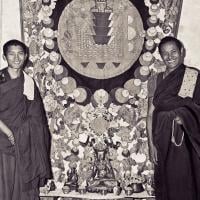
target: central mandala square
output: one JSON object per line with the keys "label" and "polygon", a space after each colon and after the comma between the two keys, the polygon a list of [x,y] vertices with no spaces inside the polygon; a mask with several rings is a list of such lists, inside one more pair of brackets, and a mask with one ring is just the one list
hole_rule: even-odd
{"label": "central mandala square", "polygon": [[126,71],[134,64],[140,55],[143,47],[144,39],[141,35],[144,31],[142,19],[136,7],[128,0],[74,0],[66,6],[60,17],[58,25],[58,47],[63,58],[68,65],[77,72],[87,77],[98,79],[106,79],[114,77],[124,73]]}

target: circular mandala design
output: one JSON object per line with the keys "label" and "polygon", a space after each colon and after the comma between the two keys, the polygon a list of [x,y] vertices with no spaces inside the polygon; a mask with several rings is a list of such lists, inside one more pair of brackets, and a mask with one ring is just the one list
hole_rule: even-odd
{"label": "circular mandala design", "polygon": [[77,72],[88,77],[98,79],[108,79],[120,75],[129,69],[135,62],[138,58],[142,50],[144,39],[141,35],[143,31],[143,25],[141,17],[138,11],[132,3],[128,0],[74,0],[66,6],[60,17],[58,25],[58,46],[63,58],[67,64]]}

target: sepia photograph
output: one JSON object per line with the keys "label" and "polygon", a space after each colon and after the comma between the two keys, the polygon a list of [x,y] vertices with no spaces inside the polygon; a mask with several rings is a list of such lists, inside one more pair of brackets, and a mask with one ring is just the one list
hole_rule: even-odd
{"label": "sepia photograph", "polygon": [[200,0],[177,0],[0,0],[0,146],[0,200],[122,200],[200,200],[200,50],[200,11]]}

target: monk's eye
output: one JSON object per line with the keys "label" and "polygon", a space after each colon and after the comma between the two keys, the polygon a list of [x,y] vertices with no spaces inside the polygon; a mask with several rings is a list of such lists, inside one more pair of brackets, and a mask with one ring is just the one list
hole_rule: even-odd
{"label": "monk's eye", "polygon": [[12,52],[8,52],[7,55],[9,56],[13,56],[16,55]]}
{"label": "monk's eye", "polygon": [[19,52],[18,55],[23,56],[24,56],[24,52],[22,51],[23,52]]}
{"label": "monk's eye", "polygon": [[178,52],[176,51],[172,51],[171,53],[171,57],[172,55],[173,57],[178,55]]}

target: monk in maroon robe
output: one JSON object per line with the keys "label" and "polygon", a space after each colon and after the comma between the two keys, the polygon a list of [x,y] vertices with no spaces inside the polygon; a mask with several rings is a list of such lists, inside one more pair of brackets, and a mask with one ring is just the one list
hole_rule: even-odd
{"label": "monk in maroon robe", "polygon": [[50,143],[50,136],[41,98],[38,90],[32,78],[30,77],[22,71],[27,57],[27,47],[19,41],[15,40],[11,40],[4,45],[4,56],[8,64],[7,68],[0,71],[0,200],[39,200],[39,187],[44,185],[46,179],[51,177],[50,168],[50,161],[49,157]]}
{"label": "monk in maroon robe", "polygon": [[156,81],[157,86],[152,101],[152,105],[154,108],[152,114],[152,134],[150,143],[151,155],[152,159],[155,163],[155,180],[156,200],[200,200],[200,76],[198,70],[186,67],[183,63],[184,52],[181,42],[171,37],[167,37],[162,40],[159,47],[160,54],[166,66],[166,72],[158,74]]}

